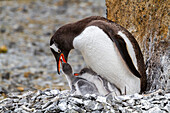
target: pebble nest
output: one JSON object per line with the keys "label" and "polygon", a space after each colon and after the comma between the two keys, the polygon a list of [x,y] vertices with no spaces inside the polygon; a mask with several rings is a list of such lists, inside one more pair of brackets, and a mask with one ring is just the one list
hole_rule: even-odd
{"label": "pebble nest", "polygon": [[69,113],[83,113],[87,112],[94,113],[112,113],[116,112],[129,113],[133,112],[134,113],[169,113],[170,111],[170,93],[166,94],[163,91],[159,90],[156,92],[149,94],[142,95],[138,94],[131,95],[117,96],[113,96],[109,95],[105,97],[101,96],[98,96],[94,94],[87,94],[83,96],[79,95],[73,95],[67,90],[63,91],[55,90],[48,90],[42,91],[40,90],[36,92],[28,92],[22,95],[8,95],[8,98],[5,99],[0,101],[0,112],[3,113],[19,112],[26,113],[54,113],[58,112]]}

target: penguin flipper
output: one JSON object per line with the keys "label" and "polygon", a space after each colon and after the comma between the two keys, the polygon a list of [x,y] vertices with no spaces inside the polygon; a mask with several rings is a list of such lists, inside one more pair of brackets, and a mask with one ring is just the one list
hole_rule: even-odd
{"label": "penguin flipper", "polygon": [[134,65],[130,56],[129,55],[127,48],[127,46],[124,40],[121,36],[117,35],[114,35],[114,37],[110,39],[114,42],[115,42],[115,44],[119,51],[121,55],[121,56],[125,62],[130,71],[136,76],[136,77],[141,78],[141,76],[137,70],[136,69]]}

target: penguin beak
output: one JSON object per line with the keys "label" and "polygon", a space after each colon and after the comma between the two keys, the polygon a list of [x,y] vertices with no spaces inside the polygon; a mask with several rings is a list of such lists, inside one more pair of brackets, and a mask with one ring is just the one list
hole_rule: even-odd
{"label": "penguin beak", "polygon": [[60,70],[62,62],[67,63],[65,56],[63,53],[56,53],[58,54],[54,54],[57,64],[57,70],[58,74],[60,74]]}
{"label": "penguin beak", "polygon": [[63,51],[57,52],[55,51],[55,47],[50,46],[51,48],[51,50],[56,60],[57,64],[57,71],[59,75],[60,73],[60,69],[62,61],[63,62],[67,63],[67,59],[69,52],[70,51]]}

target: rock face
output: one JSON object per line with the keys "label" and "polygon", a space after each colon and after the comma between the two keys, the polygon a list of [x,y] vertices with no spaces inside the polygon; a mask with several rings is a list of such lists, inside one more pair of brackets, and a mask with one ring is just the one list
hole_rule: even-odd
{"label": "rock face", "polygon": [[169,92],[170,90],[168,87],[168,85],[170,82],[168,73],[168,69],[170,66],[168,62],[168,47],[169,29],[169,25],[168,0],[147,0],[149,1],[143,0],[106,0],[107,12],[107,18],[121,25],[127,29],[134,35],[140,46],[143,53],[147,68],[148,80],[149,80],[148,85],[148,90],[157,89],[157,88],[161,88]]}

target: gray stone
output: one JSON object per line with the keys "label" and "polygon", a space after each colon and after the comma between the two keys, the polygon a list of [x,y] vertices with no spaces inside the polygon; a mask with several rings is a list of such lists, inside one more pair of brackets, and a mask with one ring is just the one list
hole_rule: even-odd
{"label": "gray stone", "polygon": [[130,100],[127,100],[127,103],[133,106],[135,103],[136,102],[132,99],[128,99]]}
{"label": "gray stone", "polygon": [[44,109],[51,105],[53,103],[50,101],[46,103],[42,106],[42,109]]}
{"label": "gray stone", "polygon": [[59,90],[51,90],[51,92],[50,90],[51,94],[56,95],[59,93]]}
{"label": "gray stone", "polygon": [[10,72],[5,72],[7,73],[3,73],[1,78],[3,79],[1,80],[8,79],[10,78]]}
{"label": "gray stone", "polygon": [[163,111],[161,111],[161,109],[157,107],[154,107],[148,110],[149,113],[163,113]]}
{"label": "gray stone", "polygon": [[68,109],[66,113],[81,113],[73,109]]}
{"label": "gray stone", "polygon": [[1,33],[5,33],[6,31],[5,27],[2,27],[0,30]]}
{"label": "gray stone", "polygon": [[75,104],[83,104],[83,100],[81,99],[76,98],[72,97],[67,99],[69,100],[67,101],[69,101]]}
{"label": "gray stone", "polygon": [[101,111],[93,111],[90,113],[101,113]]}
{"label": "gray stone", "polygon": [[21,108],[17,108],[13,111],[16,112],[22,112],[23,109]]}
{"label": "gray stone", "polygon": [[166,111],[170,111],[170,102],[168,102],[168,104],[164,107],[163,107]]}
{"label": "gray stone", "polygon": [[19,32],[23,32],[24,28],[23,26],[16,24],[13,26],[14,31]]}
{"label": "gray stone", "polygon": [[98,108],[102,107],[97,105],[100,105],[95,101],[90,101],[92,102],[88,102],[90,103],[84,107],[88,110],[98,110]]}
{"label": "gray stone", "polygon": [[63,101],[59,102],[58,106],[61,111],[65,111],[67,108],[67,102],[66,101]]}
{"label": "gray stone", "polygon": [[4,93],[7,94],[8,93],[6,89],[0,86],[0,94]]}

